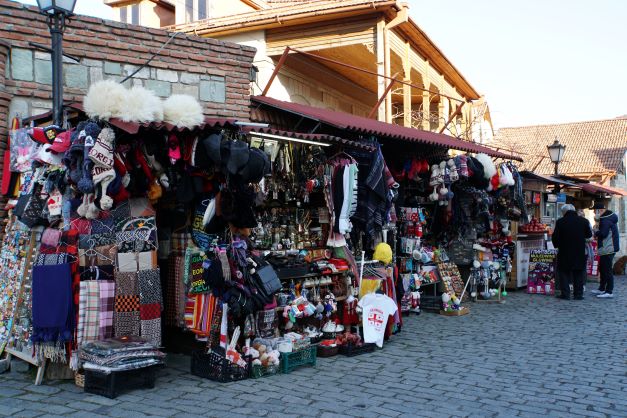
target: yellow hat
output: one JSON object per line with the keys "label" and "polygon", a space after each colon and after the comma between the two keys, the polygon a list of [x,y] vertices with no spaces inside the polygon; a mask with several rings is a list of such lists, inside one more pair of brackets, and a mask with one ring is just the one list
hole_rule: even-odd
{"label": "yellow hat", "polygon": [[373,259],[380,261],[386,264],[390,264],[392,261],[392,251],[391,246],[384,242],[378,244],[375,248],[374,254],[373,255]]}

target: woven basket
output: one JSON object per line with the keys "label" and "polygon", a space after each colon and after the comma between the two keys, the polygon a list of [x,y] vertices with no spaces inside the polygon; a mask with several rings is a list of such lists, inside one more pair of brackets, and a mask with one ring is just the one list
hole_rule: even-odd
{"label": "woven basket", "polygon": [[74,380],[77,387],[84,388],[85,384],[85,376],[83,372],[77,372],[76,371]]}

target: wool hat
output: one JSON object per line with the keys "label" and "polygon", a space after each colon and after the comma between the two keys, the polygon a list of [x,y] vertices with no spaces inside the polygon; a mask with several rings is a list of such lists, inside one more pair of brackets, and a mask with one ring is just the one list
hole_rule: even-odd
{"label": "wool hat", "polygon": [[248,162],[240,172],[242,179],[244,183],[259,183],[265,175],[269,174],[270,168],[270,162],[266,153],[258,148],[251,148],[249,154]]}
{"label": "wool hat", "polygon": [[191,154],[191,166],[199,168],[210,168],[213,164],[212,160],[208,156],[204,142],[207,140],[196,137],[193,142]]}
{"label": "wool hat", "polygon": [[113,200],[106,194],[107,187],[115,178],[115,171],[113,167],[114,163],[113,153],[115,136],[113,131],[109,128],[104,128],[98,136],[93,146],[88,152],[89,160],[93,161],[92,176],[95,187],[100,187],[101,191],[99,195],[101,200],[100,205],[103,209],[107,210],[111,208],[113,204]]}
{"label": "wool hat", "polygon": [[249,148],[248,144],[242,141],[229,141],[227,146],[228,154],[228,158],[226,162],[226,167],[229,173],[235,175],[239,173],[244,167],[248,162],[250,154]]}
{"label": "wool hat", "polygon": [[51,144],[45,144],[40,147],[34,157],[34,160],[47,164],[54,165],[58,166],[62,164],[62,160],[60,156],[54,153],[50,152]]}
{"label": "wool hat", "polygon": [[221,164],[221,152],[222,134],[211,134],[203,141],[208,157],[212,160],[214,164],[219,165]]}

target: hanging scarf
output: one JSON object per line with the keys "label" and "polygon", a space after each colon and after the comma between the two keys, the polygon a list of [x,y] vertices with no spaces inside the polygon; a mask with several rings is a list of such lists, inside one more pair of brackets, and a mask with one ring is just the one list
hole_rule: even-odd
{"label": "hanging scarf", "polygon": [[69,264],[62,264],[58,265],[33,266],[32,279],[33,277],[32,293],[33,331],[31,339],[35,344],[35,349],[39,358],[49,358],[56,361],[65,362],[65,354],[64,343],[73,341],[74,317],[74,309],[72,293],[72,285],[71,268]]}
{"label": "hanging scarf", "polygon": [[140,336],[140,330],[139,293],[137,281],[137,273],[121,272],[115,272],[115,296],[114,319],[114,329],[116,337],[129,336]]}
{"label": "hanging scarf", "polygon": [[113,337],[113,322],[115,299],[115,281],[108,281],[102,280],[98,282],[99,286],[99,317],[100,321],[99,336],[99,340],[111,338]]}
{"label": "hanging scarf", "polygon": [[139,308],[141,323],[140,332],[142,337],[153,343],[155,347],[161,346],[161,313],[163,301],[161,287],[160,271],[158,268],[151,270],[140,270],[137,275],[137,280],[139,291]]}
{"label": "hanging scarf", "polygon": [[98,340],[100,331],[100,289],[99,282],[94,280],[80,282],[79,311],[78,342],[79,348],[83,342]]}

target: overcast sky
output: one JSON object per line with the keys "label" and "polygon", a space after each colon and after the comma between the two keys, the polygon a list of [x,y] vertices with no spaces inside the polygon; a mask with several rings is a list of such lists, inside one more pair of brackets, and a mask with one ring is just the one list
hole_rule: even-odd
{"label": "overcast sky", "polygon": [[[488,99],[495,127],[516,126],[611,118],[627,114],[627,0],[499,0],[441,0],[435,1],[409,0],[411,16],[433,40],[474,87]],[[108,18],[112,18],[112,11],[99,0],[77,0],[76,13]],[[23,0],[24,3],[36,4],[36,0]]]}

